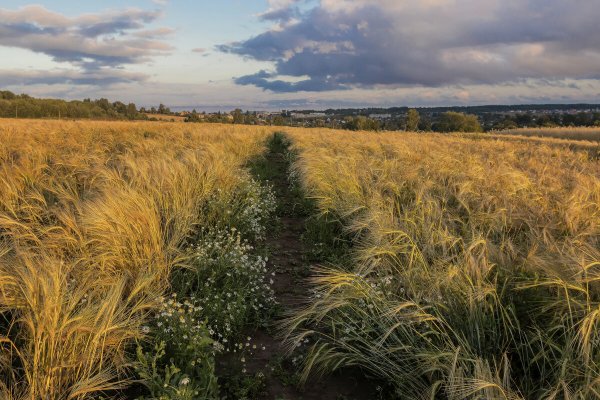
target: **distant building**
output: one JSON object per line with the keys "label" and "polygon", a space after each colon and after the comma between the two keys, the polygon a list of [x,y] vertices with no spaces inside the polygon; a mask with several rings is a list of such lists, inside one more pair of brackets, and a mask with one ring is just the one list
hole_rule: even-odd
{"label": "distant building", "polygon": [[302,119],[321,118],[326,117],[326,113],[316,112],[314,113],[293,113],[292,112],[291,117],[295,119]]}
{"label": "distant building", "polygon": [[369,118],[379,120],[383,120],[392,118],[392,115],[390,114],[371,114],[370,113]]}

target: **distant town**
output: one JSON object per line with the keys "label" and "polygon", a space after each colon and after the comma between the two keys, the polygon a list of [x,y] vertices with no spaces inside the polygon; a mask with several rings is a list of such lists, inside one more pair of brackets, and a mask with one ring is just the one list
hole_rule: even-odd
{"label": "distant town", "polygon": [[194,110],[173,111],[162,103],[156,107],[137,107],[134,103],[112,102],[104,98],[94,100],[90,99],[68,101],[57,99],[41,99],[32,97],[26,94],[16,94],[9,91],[0,91],[0,117],[8,118],[107,119],[150,120],[197,123],[219,123],[305,127],[322,127],[351,130],[391,131],[396,130],[449,132],[454,131],[473,132],[506,130],[518,128],[551,127],[600,127],[600,104],[497,105],[457,107],[426,107],[358,108],[315,110],[247,111],[238,108],[229,112],[207,112]]}
{"label": "distant town", "polygon": [[[192,111],[171,113],[190,122],[213,122],[261,125],[280,125],[300,127],[325,127],[337,129],[364,130],[410,130],[411,121],[409,117],[410,109],[419,114],[415,129],[423,131],[440,130],[440,121],[448,114],[462,114],[476,116],[482,130],[486,131],[538,127],[573,126],[600,126],[600,104],[549,104],[547,105],[534,105],[450,107],[419,108],[397,107],[389,108],[329,109],[321,111],[311,110],[249,111],[238,109],[228,112],[215,112],[211,113]],[[149,110],[149,118],[154,114],[162,114],[157,110]]]}

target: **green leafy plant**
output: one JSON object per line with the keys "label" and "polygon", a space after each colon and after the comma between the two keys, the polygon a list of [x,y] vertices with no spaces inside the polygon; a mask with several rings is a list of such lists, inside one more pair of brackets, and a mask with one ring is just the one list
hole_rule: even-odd
{"label": "green leafy plant", "polygon": [[[215,397],[217,392],[217,380],[215,374],[214,355],[218,348],[218,344],[212,340],[203,320],[200,315],[201,307],[197,303],[186,300],[180,303],[175,295],[168,299],[163,299],[160,310],[150,326],[143,327],[149,334],[155,346],[145,349],[142,345],[138,345],[136,370],[143,383],[149,390],[152,396],[159,399],[185,399],[189,398],[202,399],[211,399]],[[168,360],[164,354],[169,354]]]}

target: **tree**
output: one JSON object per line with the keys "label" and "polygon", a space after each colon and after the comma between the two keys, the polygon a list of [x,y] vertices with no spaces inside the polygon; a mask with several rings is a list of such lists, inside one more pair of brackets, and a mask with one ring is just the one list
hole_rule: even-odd
{"label": "tree", "polygon": [[195,108],[190,114],[186,117],[185,122],[201,122],[201,120]]}
{"label": "tree", "polygon": [[0,91],[0,99],[13,100],[17,97],[13,92],[7,91]]}
{"label": "tree", "polygon": [[129,103],[127,106],[126,113],[127,117],[131,119],[134,119],[137,115],[137,109],[135,104],[133,103]]}
{"label": "tree", "polygon": [[40,99],[25,95],[15,95],[11,92],[5,91],[0,91],[0,117],[7,117],[32,118],[88,118],[111,119],[136,119],[146,117],[137,112],[135,103],[125,104],[119,101],[112,103],[104,98],[93,100],[87,98],[81,101],[78,100],[68,101],[57,99]]}
{"label": "tree", "polygon": [[257,122],[257,116],[256,112],[254,112],[246,111],[244,118],[244,123],[246,124],[255,125]]}
{"label": "tree", "polygon": [[285,125],[285,121],[283,117],[280,115],[276,115],[272,120],[272,125],[278,126],[282,126]]}
{"label": "tree", "polygon": [[493,125],[493,129],[496,130],[507,130],[519,128],[516,122],[508,117],[505,117],[502,121],[498,121]]}
{"label": "tree", "polygon": [[519,114],[515,116],[515,121],[519,127],[527,127],[533,124],[533,116],[529,113],[525,114]]}
{"label": "tree", "polygon": [[357,131],[357,130],[372,131],[376,131],[380,129],[380,125],[379,122],[371,118],[364,116],[358,116],[354,117],[345,117],[345,129]]}
{"label": "tree", "polygon": [[421,117],[420,120],[418,128],[421,131],[426,131],[428,132],[432,130],[432,123],[431,119],[427,116],[423,116],[425,117]]}
{"label": "tree", "polygon": [[110,102],[105,98],[100,98],[102,99],[95,100],[95,104],[100,107],[104,110],[107,111],[113,108]]}
{"label": "tree", "polygon": [[419,126],[420,119],[420,115],[418,111],[414,109],[409,109],[407,114],[406,121],[406,130],[409,131],[417,131]]}
{"label": "tree", "polygon": [[158,113],[161,114],[167,114],[167,115],[171,113],[169,108],[165,106],[165,105],[161,103],[158,108]]}
{"label": "tree", "polygon": [[[541,115],[543,116],[538,117],[536,121],[536,124],[540,127],[555,127],[559,125],[555,122],[553,120],[550,116],[546,115]],[[570,121],[569,123],[564,125],[572,126],[575,125],[574,122]]]}
{"label": "tree", "polygon": [[446,112],[441,115],[438,121],[434,126],[434,130],[441,132],[482,132],[483,130],[481,125],[476,115],[473,115],[455,112]]}
{"label": "tree", "polygon": [[238,108],[239,109],[235,109],[231,114],[233,118],[233,123],[236,124],[243,124],[244,122],[244,116],[242,110]]}

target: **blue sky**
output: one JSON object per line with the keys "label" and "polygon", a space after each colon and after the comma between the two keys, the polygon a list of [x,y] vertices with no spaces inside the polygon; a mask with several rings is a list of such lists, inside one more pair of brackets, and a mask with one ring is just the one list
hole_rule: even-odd
{"label": "blue sky", "polygon": [[600,8],[590,0],[228,0],[217,1],[157,0],[82,2],[61,0],[32,2],[4,0],[0,6],[0,87],[37,96],[74,99],[106,97],[148,106],[162,102],[174,107],[194,107],[200,109],[227,109],[238,107],[254,109],[491,104],[567,102],[600,102],[600,27]]}

